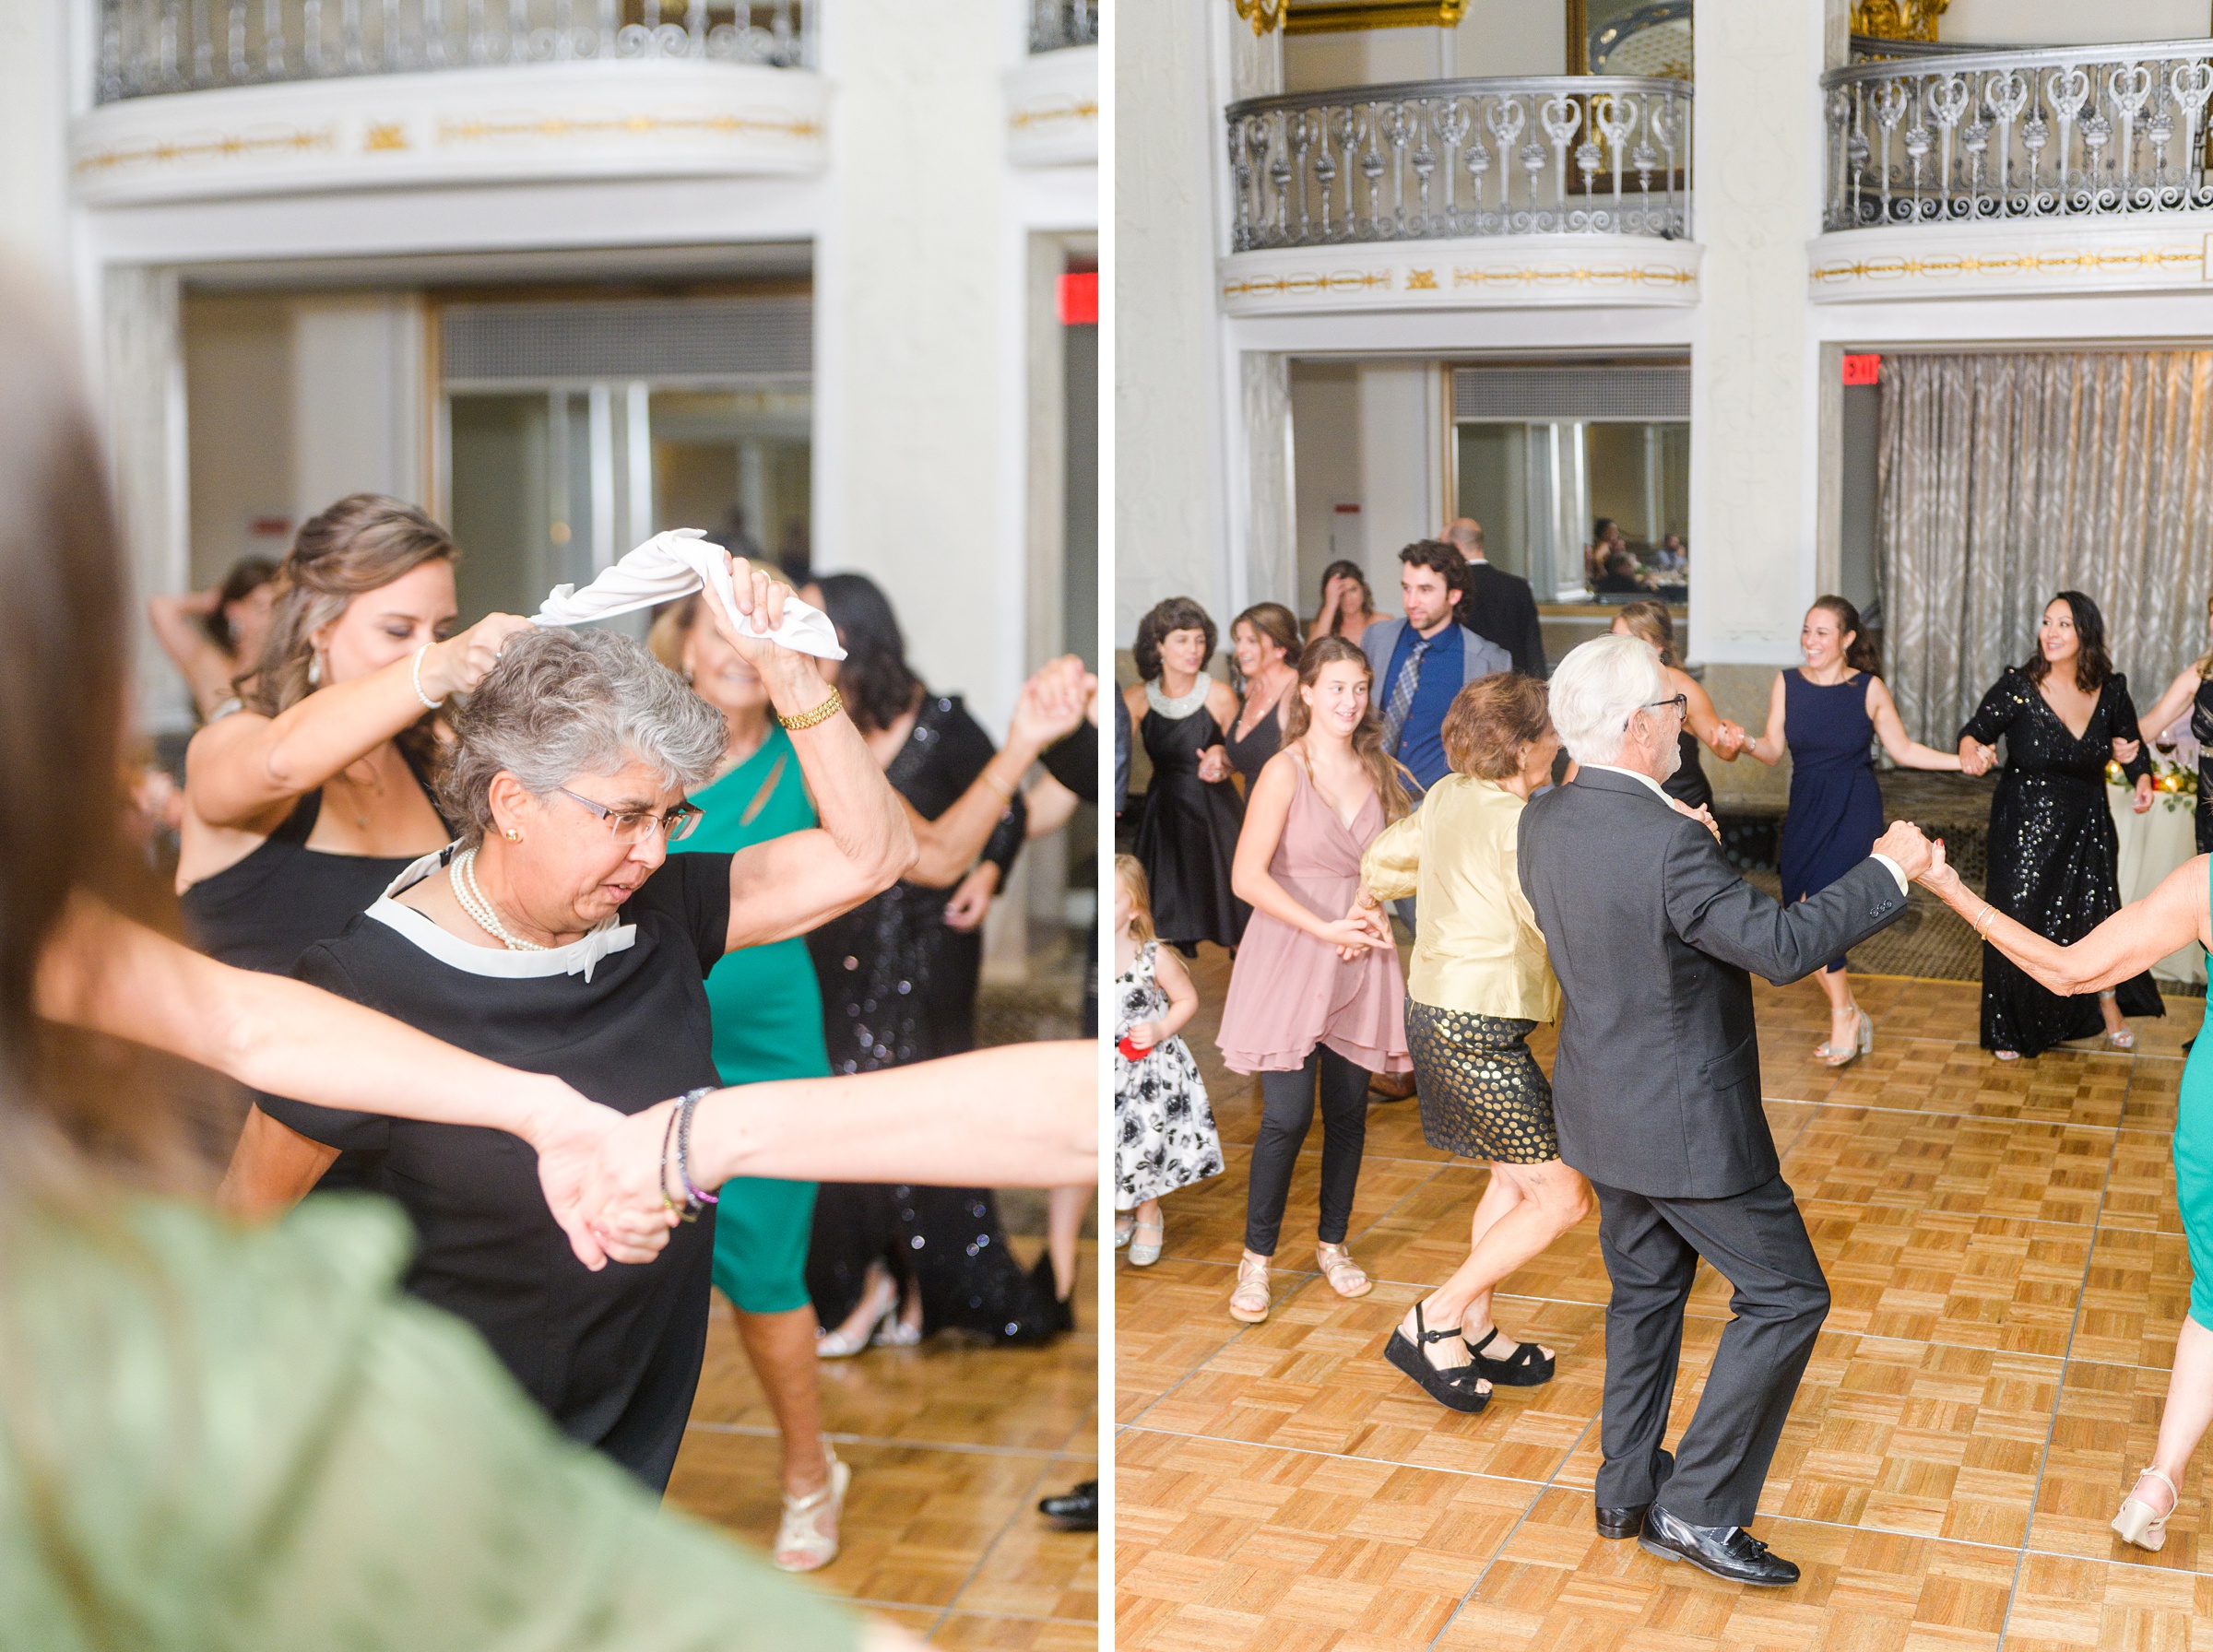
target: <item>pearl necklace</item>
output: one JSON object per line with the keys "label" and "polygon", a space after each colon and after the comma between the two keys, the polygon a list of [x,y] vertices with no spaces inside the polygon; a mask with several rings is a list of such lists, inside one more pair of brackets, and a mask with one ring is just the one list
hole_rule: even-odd
{"label": "pearl necklace", "polygon": [[475,923],[512,951],[545,952],[554,950],[515,935],[504,926],[479,888],[473,868],[477,849],[472,847],[456,855],[449,866],[449,882],[459,903]]}
{"label": "pearl necklace", "polygon": [[1211,678],[1202,673],[1197,678],[1191,690],[1183,696],[1171,698],[1163,691],[1157,679],[1148,679],[1144,686],[1149,707],[1166,720],[1178,720],[1189,715],[1203,706],[1212,682]]}

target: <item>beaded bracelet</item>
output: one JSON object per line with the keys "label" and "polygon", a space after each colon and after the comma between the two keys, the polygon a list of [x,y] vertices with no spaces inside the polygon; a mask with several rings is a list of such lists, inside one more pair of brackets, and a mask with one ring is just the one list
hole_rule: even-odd
{"label": "beaded bracelet", "polygon": [[444,703],[443,700],[434,701],[429,698],[422,689],[420,677],[420,664],[431,644],[425,644],[415,653],[411,666],[411,683],[419,702],[428,710],[438,710]]}
{"label": "beaded bracelet", "polygon": [[660,1162],[660,1184],[665,1210],[681,1215],[682,1210],[669,1191],[669,1150],[675,1137],[677,1121],[681,1109],[681,1102],[671,1112],[665,1130]]}
{"label": "beaded bracelet", "polygon": [[703,1190],[693,1185],[689,1175],[689,1139],[692,1116],[701,1099],[713,1092],[714,1087],[706,1086],[690,1090],[680,1099],[675,1117],[679,1176],[687,1196],[687,1206],[684,1220],[692,1220],[701,1207],[716,1205],[719,1195]]}

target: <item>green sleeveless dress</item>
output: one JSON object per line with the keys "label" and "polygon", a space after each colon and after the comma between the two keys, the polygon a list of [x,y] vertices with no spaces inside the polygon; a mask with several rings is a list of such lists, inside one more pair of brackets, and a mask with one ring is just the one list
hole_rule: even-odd
{"label": "green sleeveless dress", "polygon": [[[713,1021],[714,1057],[722,1080],[729,1085],[830,1075],[819,988],[805,942],[796,938],[729,952],[717,962],[705,983]],[[741,1311],[764,1314],[793,1311],[810,1305],[805,1272],[815,1195],[814,1183],[738,1177],[724,1185],[716,1214],[714,1282]],[[691,836],[670,846],[672,852],[733,852],[818,824],[788,732],[773,723],[768,738],[751,757],[692,797],[704,816]]]}
{"label": "green sleeveless dress", "polygon": [[[2180,1085],[2177,1119],[2172,1146],[2178,1195],[2192,1269],[2189,1316],[2202,1327],[2213,1330],[2213,1037],[2202,1030],[2191,1051]],[[2208,859],[2208,900],[2213,903],[2213,859]]]}

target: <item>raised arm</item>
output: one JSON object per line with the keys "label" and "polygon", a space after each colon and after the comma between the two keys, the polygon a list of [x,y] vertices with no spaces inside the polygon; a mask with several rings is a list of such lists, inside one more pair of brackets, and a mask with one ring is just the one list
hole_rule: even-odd
{"label": "raised arm", "polygon": [[1348,582],[1341,575],[1331,580],[1324,591],[1321,605],[1315,619],[1307,626],[1306,640],[1311,642],[1329,632],[1336,619],[1342,597],[1343,588]]}
{"label": "raised arm", "polygon": [[491,669],[506,640],[529,626],[528,620],[494,613],[459,635],[420,651],[419,673],[413,655],[353,681],[325,686],[273,718],[243,712],[206,727],[193,739],[187,757],[187,802],[195,816],[210,826],[252,830],[274,811],[321,785],[420,719],[429,702],[472,690]]}
{"label": "raised arm", "polygon": [[2194,704],[2200,680],[2196,667],[2194,664],[2184,667],[2172,680],[2153,706],[2140,719],[2140,727],[2155,740]]}
{"label": "raised arm", "polygon": [[1785,722],[1786,691],[1782,675],[1779,672],[1772,686],[1766,726],[1760,735],[1748,738],[1741,749],[1771,768],[1779,763],[1787,749]]}
{"label": "raised arm", "polygon": [[[450,1046],[391,1018],[301,982],[220,964],[120,915],[81,893],[38,962],[35,1004],[42,1017],[136,1043],[206,1066],[254,1089],[336,1109],[506,1130],[537,1148],[549,1204],[586,1266],[599,1266],[602,1247],[587,1228],[576,1198],[585,1160],[619,1116],[551,1077],[520,1072]],[[255,1112],[266,1128],[249,1158],[246,1180],[263,1191],[250,1202],[260,1210],[309,1167],[308,1186],[334,1155],[272,1121]]]}
{"label": "raised arm", "polygon": [[[804,933],[890,887],[911,867],[917,855],[906,807],[891,786],[854,723],[842,712],[789,733],[821,826],[765,841],[738,853],[731,861],[728,947],[732,950]],[[741,620],[734,626],[716,602],[705,605],[715,624],[761,677],[778,716],[796,718],[821,709],[832,693],[809,657],[770,642],[768,633],[781,623],[784,588],[735,558],[730,565]]]}
{"label": "raised arm", "polygon": [[203,718],[231,695],[232,660],[206,631],[203,624],[219,604],[219,590],[158,596],[148,600],[148,623],[162,648],[185,680]]}
{"label": "raised arm", "polygon": [[1977,930],[1978,934],[2049,991],[2065,997],[2103,990],[2147,970],[2153,962],[2195,941],[2202,944],[2213,938],[2208,932],[2208,856],[2197,855],[2169,874],[2147,897],[2122,908],[2073,945],[2058,945],[2005,914],[1969,890],[1944,859],[1941,846],[1921,881]]}
{"label": "raised arm", "polygon": [[1090,679],[1079,658],[1072,655],[1047,664],[1024,683],[1004,745],[965,791],[934,820],[926,820],[909,808],[906,813],[918,852],[907,879],[931,887],[946,887],[962,879],[972,868],[1016,796],[1024,776],[1049,746],[1083,723]]}
{"label": "raised arm", "polygon": [[1672,669],[1667,673],[1670,683],[1686,697],[1686,725],[1693,735],[1722,761],[1734,762],[1743,748],[1743,730],[1721,718],[1708,692],[1699,682],[1686,672]]}
{"label": "raised arm", "polygon": [[1870,676],[1864,703],[1885,751],[1900,766],[1921,770],[1959,772],[1963,767],[1963,758],[1959,753],[1940,751],[1908,738],[1888,690],[1880,678]]}

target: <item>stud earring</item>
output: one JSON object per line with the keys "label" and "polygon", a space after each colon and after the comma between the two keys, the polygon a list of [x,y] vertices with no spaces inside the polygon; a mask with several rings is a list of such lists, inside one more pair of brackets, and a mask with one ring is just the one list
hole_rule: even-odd
{"label": "stud earring", "polygon": [[503,834],[505,839],[512,843],[518,843],[522,841],[523,835],[518,829],[508,828],[504,830]]}

